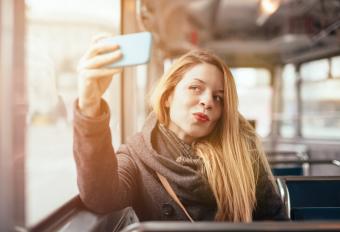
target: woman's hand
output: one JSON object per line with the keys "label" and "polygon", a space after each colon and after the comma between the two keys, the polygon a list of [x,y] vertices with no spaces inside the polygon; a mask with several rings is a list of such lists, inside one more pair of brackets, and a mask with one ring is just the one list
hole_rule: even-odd
{"label": "woman's hand", "polygon": [[121,68],[110,68],[104,67],[109,64],[113,63],[121,59],[122,55],[118,45],[104,45],[96,42],[99,40],[110,36],[101,36],[94,39],[91,45],[87,51],[82,57],[79,62],[77,70],[78,70],[78,91],[79,99],[78,106],[82,114],[89,117],[94,117],[100,115],[100,104],[101,98],[104,93],[107,89],[111,82],[113,75],[121,72]]}

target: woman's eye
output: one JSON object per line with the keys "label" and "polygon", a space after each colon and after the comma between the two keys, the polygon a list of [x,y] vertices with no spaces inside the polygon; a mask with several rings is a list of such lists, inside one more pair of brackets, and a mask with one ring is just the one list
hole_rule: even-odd
{"label": "woman's eye", "polygon": [[192,91],[197,93],[200,92],[201,88],[198,86],[191,86],[188,88]]}
{"label": "woman's eye", "polygon": [[223,97],[217,95],[213,97],[215,98],[215,100],[219,102],[223,102]]}

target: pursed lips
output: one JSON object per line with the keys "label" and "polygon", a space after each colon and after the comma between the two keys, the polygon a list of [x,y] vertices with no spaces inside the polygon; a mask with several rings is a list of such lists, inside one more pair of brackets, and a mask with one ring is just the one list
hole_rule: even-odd
{"label": "pursed lips", "polygon": [[193,113],[193,114],[197,120],[201,121],[202,122],[206,122],[211,120],[209,118],[208,115],[205,114],[200,112],[196,112],[198,113]]}

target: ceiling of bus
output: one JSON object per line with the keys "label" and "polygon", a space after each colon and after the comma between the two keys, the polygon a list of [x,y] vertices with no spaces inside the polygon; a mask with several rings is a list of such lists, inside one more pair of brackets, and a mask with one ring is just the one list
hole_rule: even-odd
{"label": "ceiling of bus", "polygon": [[141,0],[140,19],[145,29],[154,31],[156,39],[156,44],[162,48],[166,56],[173,57],[198,46],[213,50],[226,58],[235,65],[243,65],[247,63],[258,65],[270,62],[274,63],[299,62],[299,59],[312,59],[325,53],[339,53],[340,43],[340,0],[270,0],[266,1],[279,3],[276,11],[270,15],[265,15],[260,9],[261,0]]}

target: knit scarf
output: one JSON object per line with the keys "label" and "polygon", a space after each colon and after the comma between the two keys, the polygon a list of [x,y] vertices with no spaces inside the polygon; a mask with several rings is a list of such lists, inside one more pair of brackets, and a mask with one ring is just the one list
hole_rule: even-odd
{"label": "knit scarf", "polygon": [[160,133],[159,133],[165,144],[169,152],[166,154],[170,154],[173,159],[178,163],[184,166],[186,166],[190,167],[203,175],[203,166],[202,159],[194,154],[192,147],[184,142],[184,141],[178,138],[177,135],[162,124],[158,124],[158,129]]}
{"label": "knit scarf", "polygon": [[142,136],[133,137],[128,143],[133,155],[140,160],[151,169],[161,174],[167,179],[179,198],[190,214],[195,220],[213,220],[216,210],[216,201],[206,178],[202,173],[203,164],[201,158],[194,154],[193,150],[190,145],[186,144],[181,140],[171,131],[163,125],[159,124],[154,113],[151,113],[147,119],[145,124],[141,132]]}
{"label": "knit scarf", "polygon": [[[196,180],[199,185],[194,185],[194,188],[189,188],[193,185],[179,185],[174,181],[168,179],[173,188],[182,202],[187,208],[191,205],[206,205],[206,210],[210,210],[215,207],[215,199],[211,190],[208,183],[203,171],[203,162],[201,158],[195,154],[191,146],[192,145],[187,144],[182,140],[178,138],[176,134],[162,124],[158,123],[158,124],[154,131],[157,142],[158,143],[154,143],[156,151],[160,153],[161,155],[173,160],[180,166],[189,168],[193,171],[193,175],[196,176]],[[169,165],[168,168],[172,168],[172,165]],[[176,167],[173,171],[177,171]]]}
{"label": "knit scarf", "polygon": [[[138,136],[128,142],[135,154],[136,158],[141,159],[144,164],[154,171],[159,173],[167,179],[179,198],[190,214],[195,220],[213,220],[216,210],[216,201],[213,193],[202,170],[203,166],[202,160],[194,152],[190,145],[186,144],[171,131],[163,125],[159,124],[155,114],[151,113],[148,117],[141,132],[142,138],[137,140]],[[208,219],[205,215],[210,215]]]}

